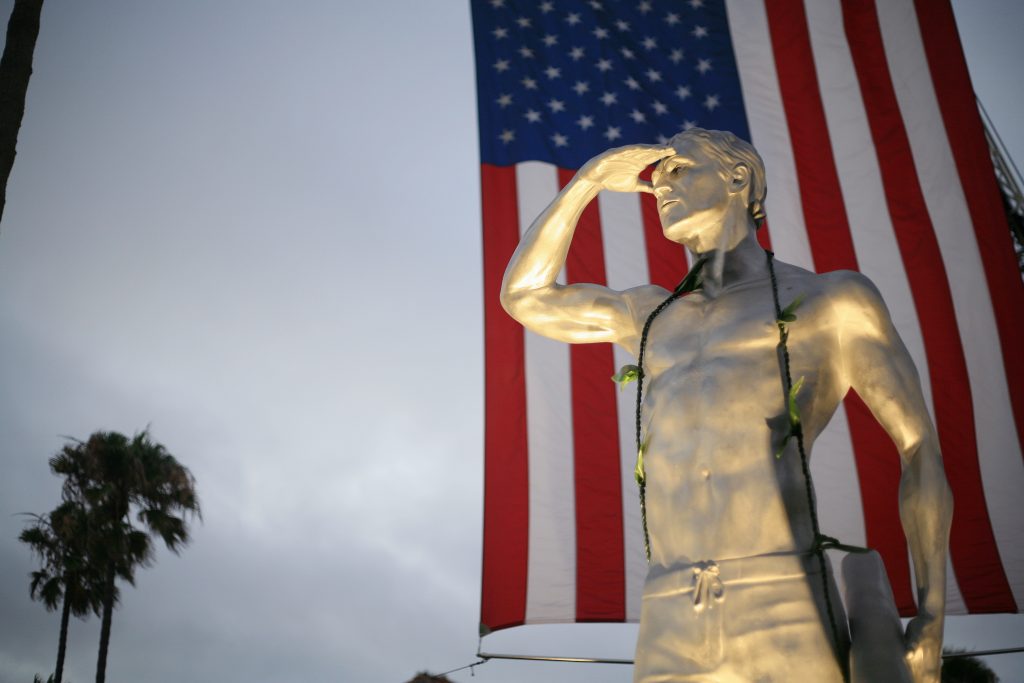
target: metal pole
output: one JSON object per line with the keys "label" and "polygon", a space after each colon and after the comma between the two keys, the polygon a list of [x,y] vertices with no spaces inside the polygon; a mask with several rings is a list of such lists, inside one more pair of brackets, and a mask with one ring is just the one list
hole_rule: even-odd
{"label": "metal pole", "polygon": [[[536,661],[574,663],[589,663],[631,665],[635,662],[631,659],[620,659],[593,657],[565,657],[541,655],[513,654],[506,654],[481,652],[475,654],[482,660],[486,661],[496,659],[527,661]],[[942,659],[952,659],[966,657],[977,657],[1003,654],[1020,653],[1024,652],[1024,646],[1019,647],[981,650],[966,652],[946,653],[942,654]]]}
{"label": "metal pole", "polygon": [[1015,647],[1013,648],[1008,648],[985,650],[980,650],[969,652],[946,653],[942,655],[942,659],[951,659],[965,657],[975,657],[1024,652],[1024,647]]}
{"label": "metal pole", "polygon": [[576,663],[589,663],[620,664],[631,665],[635,662],[631,659],[588,658],[586,657],[562,657],[539,655],[521,655],[478,652],[477,656],[484,660],[497,659],[516,660],[557,662]]}

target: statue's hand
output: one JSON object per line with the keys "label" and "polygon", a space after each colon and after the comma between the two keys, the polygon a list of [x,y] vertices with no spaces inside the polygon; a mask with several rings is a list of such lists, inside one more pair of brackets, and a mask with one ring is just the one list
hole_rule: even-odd
{"label": "statue's hand", "polygon": [[906,657],[914,683],[939,683],[941,668],[941,653],[943,624],[942,619],[928,614],[920,614],[908,623],[905,635]]}
{"label": "statue's hand", "polygon": [[610,149],[591,159],[578,171],[578,177],[598,185],[603,189],[619,192],[654,192],[651,183],[640,179],[639,174],[649,165],[673,153],[673,148],[665,146],[637,144]]}

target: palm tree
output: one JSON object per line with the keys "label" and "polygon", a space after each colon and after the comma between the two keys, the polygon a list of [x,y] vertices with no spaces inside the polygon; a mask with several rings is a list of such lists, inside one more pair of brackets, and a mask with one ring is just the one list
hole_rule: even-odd
{"label": "palm tree", "polygon": [[24,112],[27,89],[32,71],[33,54],[38,34],[43,0],[15,0],[8,26],[5,46],[0,63],[0,217],[5,207],[7,182],[15,159],[17,138]]}
{"label": "palm tree", "polygon": [[[96,679],[97,683],[104,683],[113,607],[116,599],[116,578],[133,583],[135,567],[151,565],[153,558],[152,536],[162,539],[167,548],[176,553],[189,541],[188,517],[201,515],[193,476],[162,445],[152,441],[146,430],[130,438],[116,432],[95,432],[87,441],[68,444],[50,462],[52,471],[65,476],[64,493],[66,499],[81,495],[89,512],[91,560],[102,573],[102,620]],[[132,516],[144,527],[135,528]]]}
{"label": "palm tree", "polygon": [[998,683],[999,679],[993,670],[982,660],[977,657],[967,655],[964,650],[949,648],[943,648],[944,657],[942,664],[941,673],[941,683]]}
{"label": "palm tree", "polygon": [[27,544],[40,559],[41,567],[31,573],[30,595],[36,600],[41,600],[49,612],[62,605],[57,659],[53,683],[61,683],[62,679],[70,614],[84,619],[91,611],[99,615],[102,604],[101,593],[103,587],[100,574],[89,564],[86,543],[88,524],[85,508],[74,501],[65,501],[52,512],[44,515],[32,515],[35,521],[19,535],[19,540]]}

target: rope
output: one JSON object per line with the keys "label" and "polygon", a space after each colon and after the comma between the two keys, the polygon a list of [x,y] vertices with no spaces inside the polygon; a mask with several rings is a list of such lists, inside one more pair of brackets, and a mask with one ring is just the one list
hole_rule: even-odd
{"label": "rope", "polygon": [[480,659],[478,661],[450,670],[436,674],[427,674],[433,678],[439,678],[447,676],[449,674],[457,672],[468,668],[471,672],[471,676],[475,676],[475,667],[488,663],[488,661],[493,657],[486,656],[478,652],[477,655]]}

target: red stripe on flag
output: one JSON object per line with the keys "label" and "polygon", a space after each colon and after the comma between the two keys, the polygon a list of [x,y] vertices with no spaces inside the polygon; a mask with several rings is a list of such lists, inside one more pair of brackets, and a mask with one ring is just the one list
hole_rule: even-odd
{"label": "red stripe on flag", "polygon": [[951,8],[948,2],[915,0],[924,47],[940,109],[967,203],[982,260],[984,264],[990,299],[994,310],[1012,407],[1019,441],[1024,447],[1024,355],[1019,351],[1024,343],[1024,290],[998,187]]}
{"label": "red stripe on flag", "polygon": [[988,516],[980,474],[971,393],[963,351],[944,264],[923,197],[910,146],[887,65],[883,42],[874,5],[870,0],[852,0],[842,3],[844,23],[879,162],[889,210],[921,325],[928,359],[939,440],[956,505],[950,543],[951,557],[964,601],[970,612],[1016,612],[1016,606],[1005,575]]}
{"label": "red stripe on flag", "polygon": [[481,618],[482,627],[495,630],[524,623],[526,607],[529,510],[524,340],[522,327],[506,314],[499,303],[499,291],[505,268],[519,241],[519,226],[514,167],[499,167],[483,164],[481,168],[481,194],[482,198],[485,347],[485,444],[483,552]]}
{"label": "red stripe on flag", "polygon": [[[782,0],[768,3],[769,30],[776,59],[780,90],[794,154],[803,212],[816,271],[859,270],[833,153],[816,71],[804,4],[799,0]],[[882,555],[898,607],[904,616],[916,614],[905,538],[900,521],[898,507],[900,470],[898,453],[892,441],[857,395],[852,391],[844,401],[859,479],[867,543]]]}
{"label": "red stripe on flag", "polygon": [[[641,209],[650,282],[669,290],[673,290],[685,276],[688,271],[688,266],[683,247],[666,238],[663,233],[655,197],[649,193],[640,193]],[[652,168],[648,167],[640,175],[640,179],[651,181]]]}
{"label": "red stripe on flag", "polygon": [[769,225],[767,219],[765,219],[760,227],[757,231],[757,236],[758,242],[762,248],[769,251],[773,251],[771,242]]}
{"label": "red stripe on flag", "polygon": [[[619,441],[615,385],[609,378],[615,373],[613,352],[610,344],[577,344],[570,347],[572,410],[574,430],[574,470],[576,517],[576,621],[625,621],[625,577]],[[581,216],[565,263],[568,283],[607,284],[599,212],[596,202],[592,202]],[[574,171],[559,169],[559,184],[563,187],[574,177]]]}

